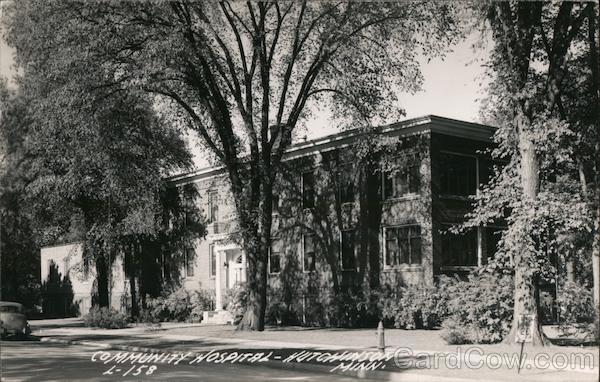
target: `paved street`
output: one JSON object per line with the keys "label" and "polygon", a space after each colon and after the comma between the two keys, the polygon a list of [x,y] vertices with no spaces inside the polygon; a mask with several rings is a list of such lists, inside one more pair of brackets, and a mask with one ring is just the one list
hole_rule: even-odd
{"label": "paved street", "polygon": [[249,381],[356,381],[356,379],[335,374],[313,374],[304,370],[285,370],[270,368],[258,365],[246,366],[240,365],[203,363],[195,365],[184,363],[173,365],[159,364],[151,374],[147,375],[148,368],[143,368],[139,375],[133,376],[136,370],[132,370],[128,375],[124,375],[131,368],[131,364],[117,365],[113,370],[109,365],[105,365],[101,362],[91,362],[92,355],[99,349],[78,345],[69,345],[32,341],[1,341],[1,381],[54,381],[75,380],[98,381],[140,381],[145,380],[178,381],[182,380],[199,381],[236,381],[240,380]]}

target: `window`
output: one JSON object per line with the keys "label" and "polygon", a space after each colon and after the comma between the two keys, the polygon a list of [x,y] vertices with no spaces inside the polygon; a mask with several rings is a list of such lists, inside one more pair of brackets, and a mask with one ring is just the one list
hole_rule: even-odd
{"label": "window", "polygon": [[208,197],[208,223],[212,223],[218,221],[218,193],[213,191],[214,192],[209,192]]}
{"label": "window", "polygon": [[214,249],[214,245],[210,243],[209,248],[209,277],[211,277],[211,278],[216,276],[216,255]]}
{"label": "window", "polygon": [[341,248],[342,246],[341,254],[342,270],[356,270],[356,264],[355,241],[355,230],[346,230],[341,232]]}
{"label": "window", "polygon": [[420,226],[412,225],[413,226],[391,227],[385,228],[385,267],[394,267],[402,264],[411,265],[421,265],[421,234]]}
{"label": "window", "polygon": [[338,174],[338,179],[340,203],[352,203],[355,201],[354,188],[354,176],[353,169],[352,165],[345,165],[342,169]]}
{"label": "window", "polygon": [[460,233],[453,233],[447,230],[453,226],[449,224],[443,225],[442,240],[442,244],[443,262],[444,266],[478,266],[478,257],[477,250],[478,246],[477,237],[477,231],[474,229]]}
{"label": "window", "polygon": [[464,196],[475,195],[477,187],[477,159],[474,157],[450,154],[443,154],[440,158],[440,193],[443,195]]}
{"label": "window", "polygon": [[315,235],[303,235],[303,270],[306,272],[314,271],[316,267],[315,242]]}
{"label": "window", "polygon": [[280,251],[281,247],[280,245],[280,241],[274,238],[270,249],[269,256],[269,274],[276,274],[280,273],[281,267],[281,255]]}
{"label": "window", "polygon": [[486,254],[487,258],[493,258],[498,250],[498,245],[502,236],[502,232],[507,228],[495,227],[489,227],[489,226],[485,228],[486,236]]}
{"label": "window", "polygon": [[314,207],[315,198],[314,183],[314,172],[307,172],[302,174],[302,202],[303,208],[310,208]]}
{"label": "window", "polygon": [[193,277],[194,275],[194,269],[195,261],[194,263],[195,257],[195,253],[194,249],[190,248],[188,248],[185,253],[185,261],[186,273],[186,277]]}
{"label": "window", "polygon": [[384,195],[386,199],[401,197],[408,194],[415,194],[419,192],[420,186],[420,165],[416,164],[405,169],[386,173],[384,179]]}
{"label": "window", "polygon": [[272,198],[272,213],[275,214],[279,213],[280,201],[280,199],[279,194],[275,193],[273,193]]}

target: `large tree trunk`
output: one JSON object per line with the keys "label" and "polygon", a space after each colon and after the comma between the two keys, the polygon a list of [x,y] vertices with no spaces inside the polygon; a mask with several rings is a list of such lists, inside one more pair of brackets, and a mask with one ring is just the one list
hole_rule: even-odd
{"label": "large tree trunk", "polygon": [[[528,315],[533,321],[532,341],[533,345],[542,346],[546,344],[539,318],[539,299],[538,272],[534,269],[536,262],[536,252],[526,250],[527,246],[523,244],[523,249],[515,258],[515,287],[513,320],[510,332],[503,343],[516,343],[518,327],[524,315]],[[520,169],[520,176],[523,193],[523,201],[527,203],[534,203],[539,190],[539,166],[534,144],[529,134],[529,124],[526,116],[522,114],[517,117],[517,127],[519,135]]]}
{"label": "large tree trunk", "polygon": [[98,305],[101,307],[109,307],[109,290],[108,269],[108,265],[105,256],[99,255],[96,259],[96,273]]}
{"label": "large tree trunk", "polygon": [[243,246],[246,252],[247,262],[248,298],[245,313],[237,328],[239,330],[244,330],[263,331],[265,323],[267,284],[267,270],[268,246],[264,246],[255,241]]}
{"label": "large tree trunk", "polygon": [[[268,257],[271,245],[272,207],[272,178],[269,167],[262,168],[261,190],[257,209],[259,213],[258,219],[254,218],[254,214],[248,213],[240,214],[240,225],[245,234],[243,246],[246,252],[247,264],[248,298],[245,314],[238,325],[238,330],[264,331],[267,299],[267,285],[268,281],[267,268]],[[253,201],[249,201],[251,206]]]}

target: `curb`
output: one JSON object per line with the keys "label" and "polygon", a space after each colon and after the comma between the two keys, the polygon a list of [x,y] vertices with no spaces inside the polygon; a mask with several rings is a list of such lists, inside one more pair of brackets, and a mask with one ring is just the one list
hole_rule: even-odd
{"label": "curb", "polygon": [[[282,361],[273,361],[259,364],[262,366],[269,368],[281,370],[298,370],[325,375],[334,374],[361,379],[372,380],[397,381],[410,381],[419,382],[423,381],[442,382],[459,381],[472,382],[476,380],[469,378],[454,378],[406,372],[396,372],[376,370],[377,371],[367,371],[363,370],[346,372],[342,371],[332,371],[332,367],[328,366],[315,364],[296,362],[283,363]],[[134,352],[157,353],[162,353],[169,352],[170,349],[164,349],[103,343],[87,341],[61,339],[49,337],[41,337],[40,342],[56,343],[74,345],[79,345],[114,350],[120,350]],[[238,364],[242,366],[252,367],[252,364]],[[191,352],[193,357],[202,353]],[[487,380],[491,382],[495,380]]]}

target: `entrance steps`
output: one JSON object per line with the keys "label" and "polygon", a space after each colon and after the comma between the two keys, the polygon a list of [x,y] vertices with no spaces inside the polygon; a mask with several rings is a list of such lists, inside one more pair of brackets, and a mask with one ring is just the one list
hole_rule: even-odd
{"label": "entrance steps", "polygon": [[225,310],[218,311],[203,311],[203,318],[202,323],[205,324],[223,325],[226,324],[233,324],[233,318],[229,312]]}

